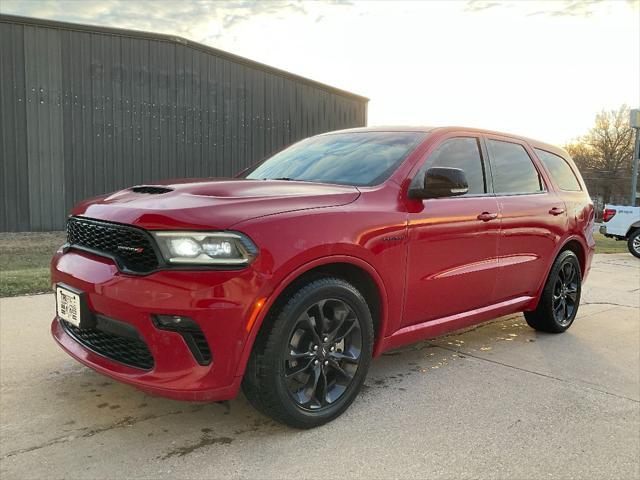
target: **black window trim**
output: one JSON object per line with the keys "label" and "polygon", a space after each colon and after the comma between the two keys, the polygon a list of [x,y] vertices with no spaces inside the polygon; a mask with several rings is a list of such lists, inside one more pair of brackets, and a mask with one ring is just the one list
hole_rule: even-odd
{"label": "black window trim", "polygon": [[447,141],[459,138],[471,138],[476,140],[480,156],[482,169],[484,177],[486,193],[478,194],[467,194],[458,196],[424,199],[421,201],[432,200],[459,200],[473,198],[491,197],[496,195],[493,192],[493,179],[489,163],[487,149],[482,135],[469,133],[456,133],[451,136],[446,137],[439,142],[428,154],[423,155],[422,159],[416,165],[417,169],[410,179],[409,185],[411,185],[419,172],[432,155]]}
{"label": "black window trim", "polygon": [[[567,159],[562,156],[543,148],[532,146],[532,149],[534,153],[547,172],[551,180],[557,188],[559,190],[565,192],[583,192],[584,190],[579,178],[575,171]],[[578,185],[579,190],[569,190],[561,188],[558,182],[553,176],[551,172],[547,167],[543,160],[538,156],[537,151],[539,150],[558,157],[564,161],[573,175]]]}
{"label": "black window trim", "polygon": [[528,144],[520,140],[507,137],[488,136],[484,135],[486,142],[487,150],[489,153],[489,163],[491,166],[491,171],[493,176],[493,152],[489,144],[489,140],[500,141],[500,142],[516,144],[522,147],[529,158],[537,173],[542,183],[543,190],[534,192],[496,192],[492,181],[494,196],[499,197],[535,195],[541,195],[550,193],[545,177],[541,171],[537,161],[532,157],[527,148]]}

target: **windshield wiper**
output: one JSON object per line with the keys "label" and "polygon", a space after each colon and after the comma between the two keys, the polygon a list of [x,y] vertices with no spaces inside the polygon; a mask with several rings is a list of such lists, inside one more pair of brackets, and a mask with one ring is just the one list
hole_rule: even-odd
{"label": "windshield wiper", "polygon": [[275,180],[290,181],[294,181],[295,179],[288,177],[279,177],[275,178],[263,178],[263,180]]}

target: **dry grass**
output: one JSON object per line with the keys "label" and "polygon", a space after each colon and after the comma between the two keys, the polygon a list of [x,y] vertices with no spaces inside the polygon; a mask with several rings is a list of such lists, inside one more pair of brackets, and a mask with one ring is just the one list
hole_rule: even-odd
{"label": "dry grass", "polygon": [[50,291],[50,283],[49,265],[51,258],[55,252],[65,241],[65,232],[50,232],[48,233],[0,233],[0,297],[37,293]]}
{"label": "dry grass", "polygon": [[599,233],[595,233],[594,237],[596,241],[596,253],[612,254],[617,253],[629,253],[626,241],[620,241],[613,239],[605,237]]}

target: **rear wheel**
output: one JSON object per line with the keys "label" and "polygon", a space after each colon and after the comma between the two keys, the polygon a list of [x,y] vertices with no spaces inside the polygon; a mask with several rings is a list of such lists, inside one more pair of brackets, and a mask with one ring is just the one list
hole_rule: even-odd
{"label": "rear wheel", "polygon": [[632,232],[629,237],[627,242],[628,248],[631,254],[640,259],[640,228]]}
{"label": "rear wheel", "polygon": [[243,391],[254,407],[276,420],[297,428],[311,428],[332,420],[344,412],[356,397],[366,376],[372,353],[373,337],[372,318],[365,299],[354,286],[338,278],[322,278],[311,282],[299,289],[282,307],[275,311],[266,331],[262,332],[254,348],[243,381]]}
{"label": "rear wheel", "polygon": [[533,329],[553,333],[560,333],[565,331],[571,326],[578,312],[581,292],[581,280],[582,276],[578,259],[574,252],[567,250],[560,253],[554,263],[542,293],[536,310],[523,313],[527,322]]}

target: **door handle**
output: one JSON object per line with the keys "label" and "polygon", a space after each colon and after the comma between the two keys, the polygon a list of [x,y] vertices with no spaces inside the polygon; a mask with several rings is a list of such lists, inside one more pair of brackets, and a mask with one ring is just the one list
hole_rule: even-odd
{"label": "door handle", "polygon": [[549,214],[556,216],[561,215],[565,212],[565,209],[560,207],[553,207],[553,208],[549,210]]}
{"label": "door handle", "polygon": [[497,219],[499,214],[495,213],[483,212],[477,216],[477,219],[486,222]]}

